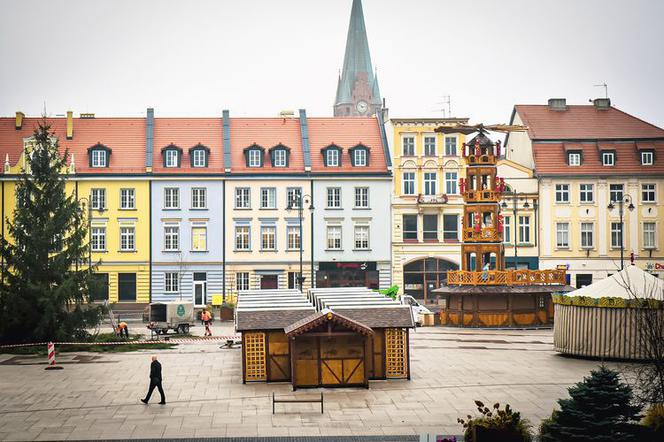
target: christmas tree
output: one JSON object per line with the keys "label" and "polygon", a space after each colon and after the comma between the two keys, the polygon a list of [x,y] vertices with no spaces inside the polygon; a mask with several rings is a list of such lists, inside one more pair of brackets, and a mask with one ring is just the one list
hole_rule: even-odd
{"label": "christmas tree", "polygon": [[16,198],[16,208],[7,223],[7,236],[0,241],[0,254],[2,258],[2,275],[0,287],[0,342],[19,342],[78,339],[85,337],[87,327],[95,326],[101,318],[101,307],[95,307],[89,304],[89,291],[93,280],[92,276],[93,266],[85,265],[88,248],[86,225],[80,205],[73,192],[68,194],[66,187],[66,152],[61,156],[57,141],[45,119],[35,131],[33,141],[24,153],[25,165],[15,186]]}
{"label": "christmas tree", "polygon": [[640,428],[638,424],[640,407],[632,404],[632,391],[630,387],[620,381],[618,373],[602,366],[598,370],[594,371],[581,382],[568,389],[571,399],[559,399],[560,410],[554,411],[551,418],[543,422],[540,430],[541,442],[557,442],[594,441],[598,442],[621,441],[634,441],[639,440]]}

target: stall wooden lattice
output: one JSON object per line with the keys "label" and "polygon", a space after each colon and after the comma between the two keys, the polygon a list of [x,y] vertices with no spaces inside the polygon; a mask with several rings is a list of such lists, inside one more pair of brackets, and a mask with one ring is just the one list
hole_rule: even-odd
{"label": "stall wooden lattice", "polygon": [[266,356],[265,333],[259,332],[252,333],[244,333],[244,340],[245,361],[246,381],[264,381],[267,379],[266,368]]}
{"label": "stall wooden lattice", "polygon": [[408,369],[407,365],[408,361],[407,354],[407,347],[406,343],[407,339],[407,333],[404,329],[389,328],[385,330],[386,352],[386,378],[406,378],[408,375]]}

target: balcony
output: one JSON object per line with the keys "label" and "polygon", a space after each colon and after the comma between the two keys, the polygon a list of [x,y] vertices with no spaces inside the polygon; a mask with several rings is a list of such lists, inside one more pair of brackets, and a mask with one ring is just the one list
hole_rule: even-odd
{"label": "balcony", "polygon": [[463,233],[463,242],[502,242],[502,232],[499,232],[496,228],[492,227],[484,227],[478,233],[472,228],[464,228]]}
{"label": "balcony", "polygon": [[448,203],[448,195],[444,194],[428,195],[419,194],[417,198],[417,203],[423,205],[442,205]]}
{"label": "balcony", "polygon": [[502,192],[494,190],[481,190],[477,191],[473,190],[468,190],[462,193],[465,202],[469,203],[470,202],[492,202],[496,203],[499,202],[502,196]]}
{"label": "balcony", "polygon": [[567,284],[566,279],[566,270],[510,270],[502,271],[492,270],[487,272],[477,271],[469,271],[458,270],[447,272],[447,285],[547,285],[552,284],[563,285]]}

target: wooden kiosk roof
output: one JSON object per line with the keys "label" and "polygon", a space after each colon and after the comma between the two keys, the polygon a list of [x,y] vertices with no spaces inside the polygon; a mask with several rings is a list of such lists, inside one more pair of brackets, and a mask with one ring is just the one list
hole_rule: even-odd
{"label": "wooden kiosk roof", "polygon": [[331,310],[327,309],[317,312],[294,323],[284,328],[285,333],[288,337],[292,337],[300,335],[319,326],[329,322],[337,324],[361,334],[367,336],[373,335],[373,330],[369,327],[359,322]]}

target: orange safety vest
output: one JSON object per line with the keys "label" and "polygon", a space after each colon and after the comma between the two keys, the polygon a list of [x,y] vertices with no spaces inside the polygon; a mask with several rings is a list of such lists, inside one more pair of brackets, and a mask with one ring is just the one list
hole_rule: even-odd
{"label": "orange safety vest", "polygon": [[118,330],[126,329],[127,328],[127,324],[124,322],[120,322],[118,325]]}

